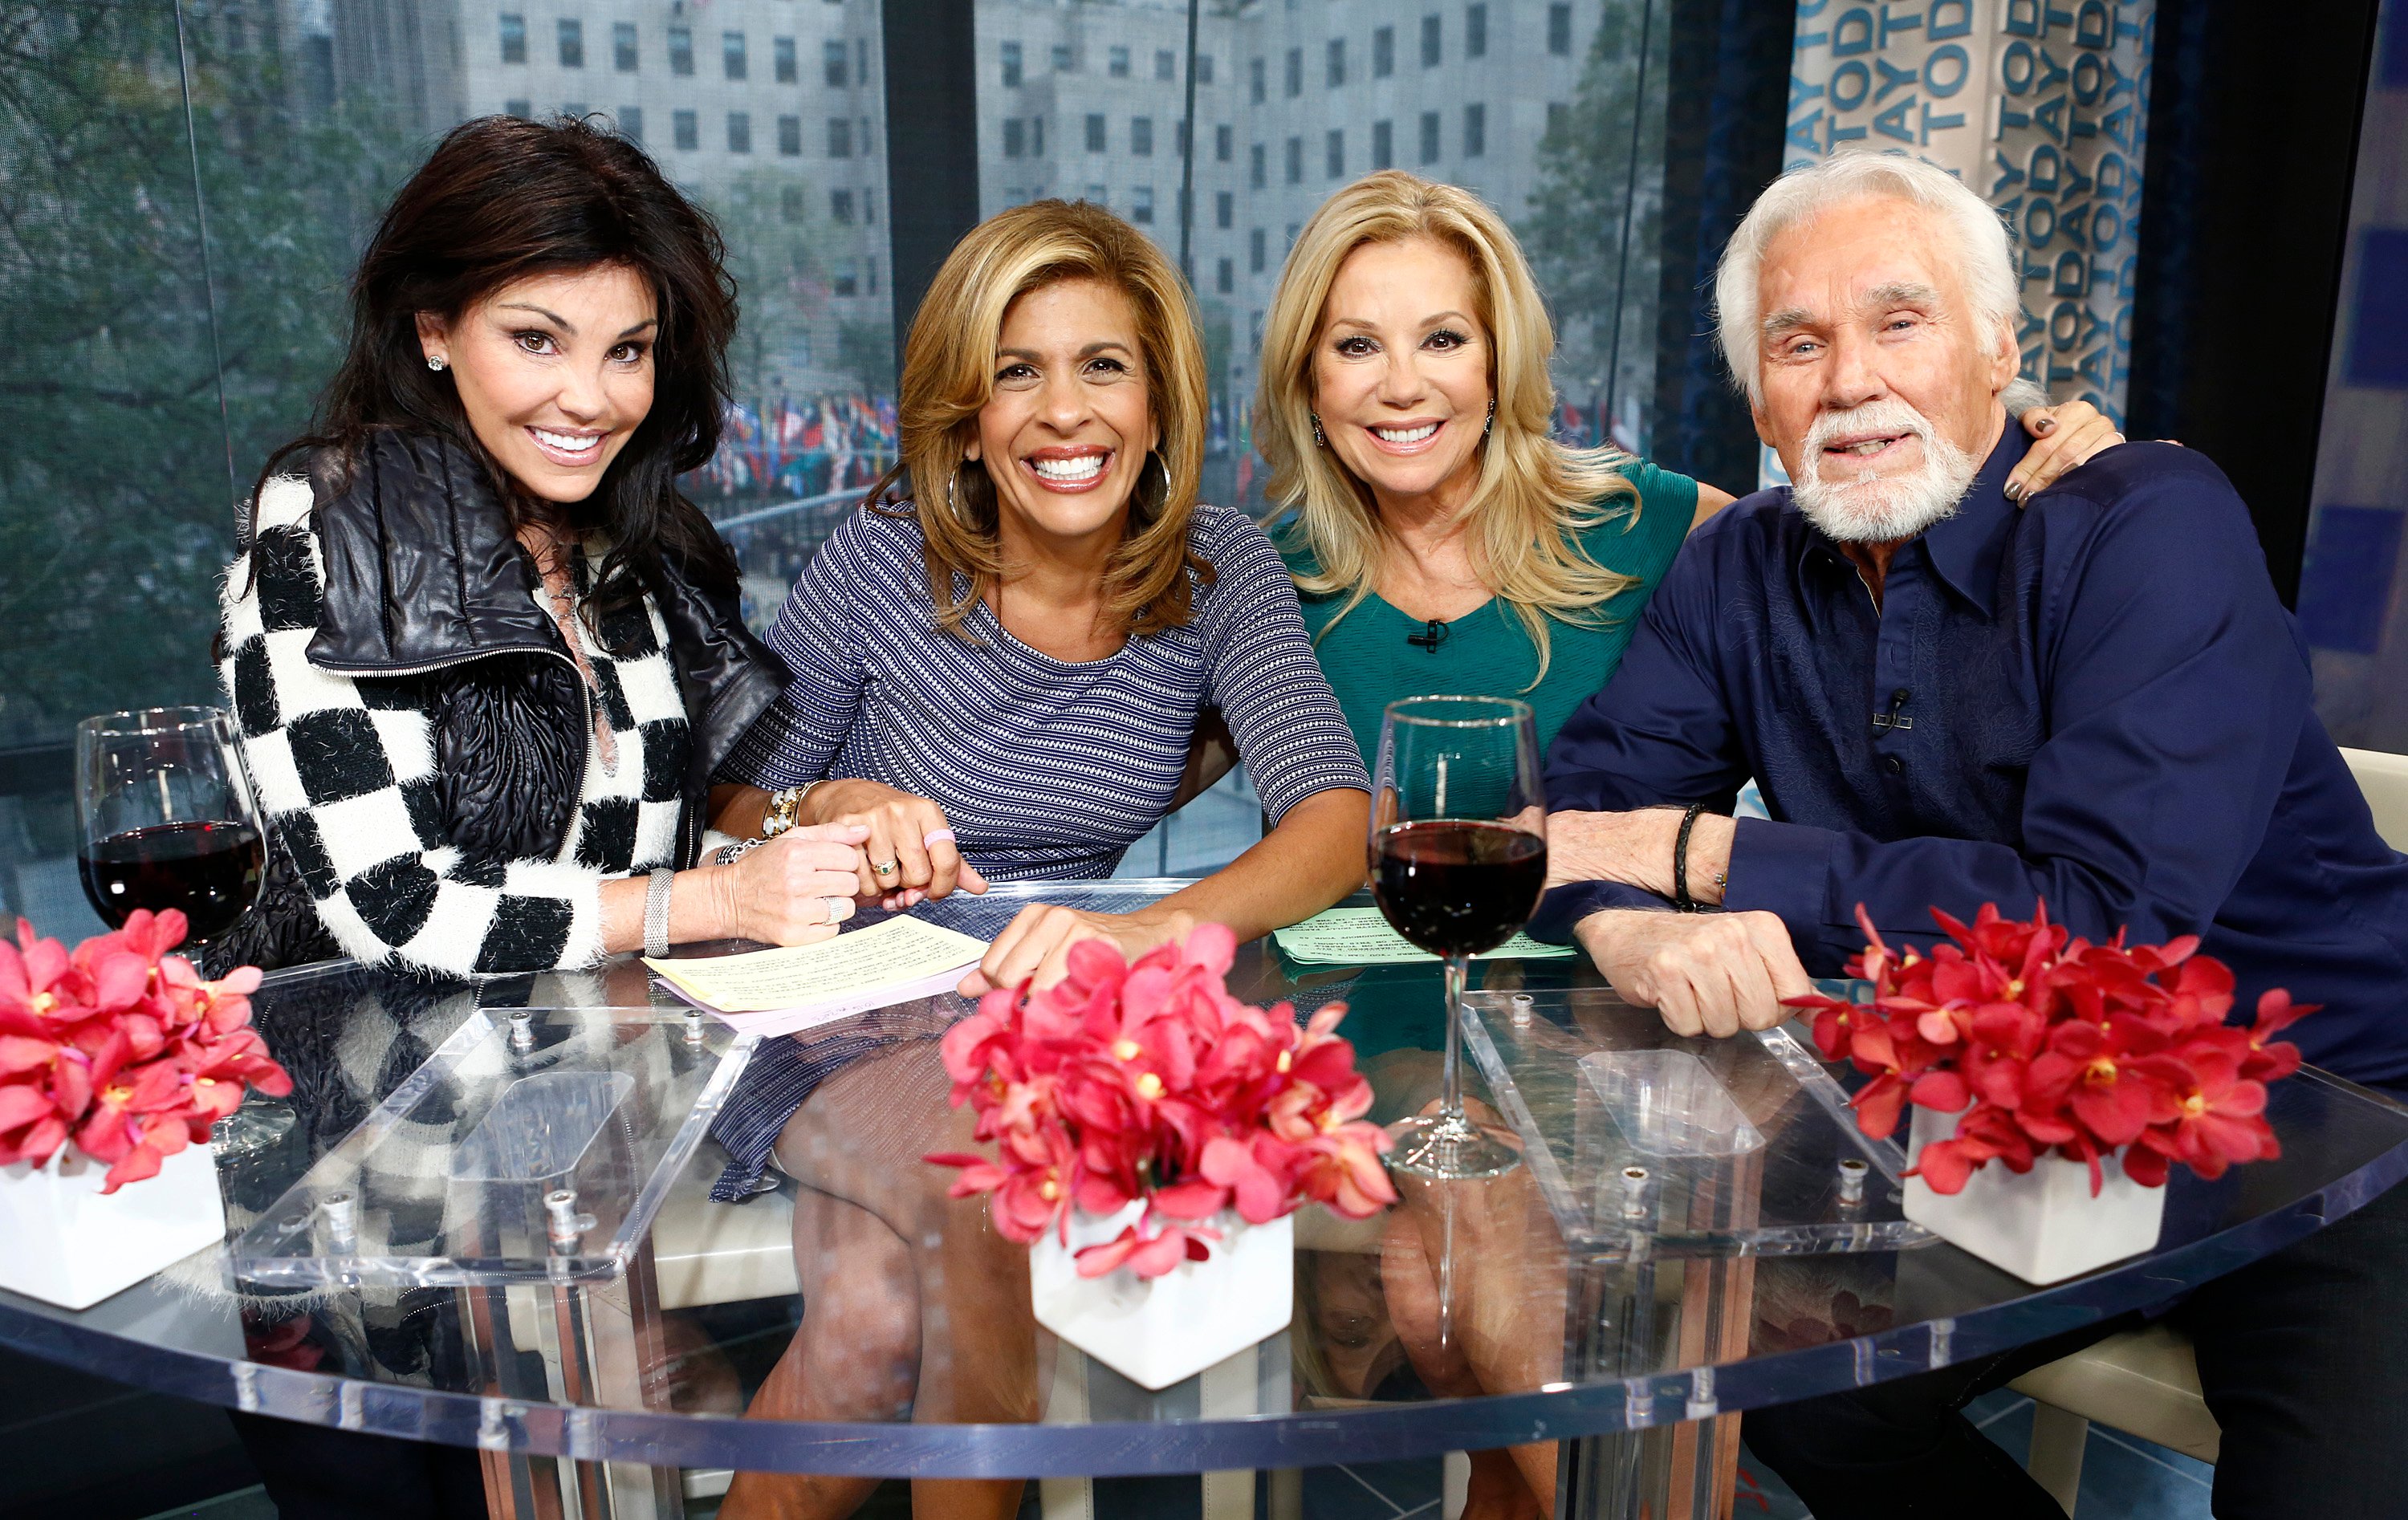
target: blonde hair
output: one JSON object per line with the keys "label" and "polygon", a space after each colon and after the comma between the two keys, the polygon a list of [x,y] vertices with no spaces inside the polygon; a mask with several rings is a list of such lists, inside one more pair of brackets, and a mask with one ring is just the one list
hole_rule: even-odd
{"label": "blonde hair", "polygon": [[1298,513],[1292,536],[1313,552],[1318,572],[1297,577],[1302,592],[1348,597],[1323,635],[1371,594],[1386,534],[1370,490],[1313,437],[1312,361],[1329,291],[1347,257],[1361,246],[1428,237],[1462,254],[1471,266],[1477,317],[1490,334],[1495,413],[1467,510],[1472,562],[1489,590],[1511,607],[1539,651],[1538,682],[1550,660],[1549,620],[1598,626],[1597,607],[1638,581],[1598,565],[1583,548],[1579,536],[1616,514],[1599,499],[1632,490],[1618,469],[1627,457],[1613,449],[1574,450],[1550,437],[1555,398],[1547,365],[1555,344],[1553,327],[1521,249],[1501,217],[1474,194],[1397,169],[1368,175],[1330,196],[1314,214],[1288,255],[1265,324],[1255,422],[1255,443],[1272,468],[1268,492],[1278,509]]}
{"label": "blonde hair", "polygon": [[1159,437],[1159,468],[1142,466],[1131,500],[1128,531],[1103,572],[1105,611],[1133,636],[1184,625],[1192,617],[1192,585],[1211,585],[1212,567],[1186,547],[1200,477],[1208,406],[1205,354],[1184,282],[1145,236],[1099,206],[1044,199],[1007,210],[974,227],[950,252],[918,308],[907,339],[897,401],[901,460],[870,492],[875,505],[899,477],[910,479],[939,626],[954,634],[1007,569],[997,541],[996,491],[984,466],[967,457],[979,413],[991,398],[1001,328],[1015,298],[1067,280],[1097,280],[1126,296],[1136,315],[1142,377]]}

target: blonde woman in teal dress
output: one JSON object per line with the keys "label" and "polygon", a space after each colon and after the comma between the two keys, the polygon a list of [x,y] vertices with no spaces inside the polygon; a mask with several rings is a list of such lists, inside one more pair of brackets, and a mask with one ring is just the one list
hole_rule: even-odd
{"label": "blonde woman in teal dress", "polygon": [[[1293,247],[1265,321],[1254,440],[1271,467],[1268,495],[1289,523],[1282,544],[1324,667],[1369,765],[1387,702],[1429,693],[1510,695],[1532,704],[1542,748],[1576,706],[1611,678],[1644,604],[1691,528],[1733,499],[1730,494],[1612,450],[1570,448],[1550,436],[1556,402],[1547,366],[1555,339],[1523,251],[1500,216],[1470,192],[1391,169],[1362,178],[1325,201]],[[2086,402],[2022,412],[2038,443],[2018,469],[2022,494],[2036,491],[2121,437]]]}
{"label": "blonde woman in teal dress", "polygon": [[[1283,547],[1322,667],[1369,766],[1389,701],[1435,693],[1514,695],[1533,706],[1541,746],[1612,675],[1645,603],[1693,527],[1733,499],[1730,494],[1610,449],[1572,449],[1551,437],[1553,328],[1523,253],[1500,216],[1469,191],[1384,170],[1340,190],[1320,208],[1291,251],[1265,324],[1254,440],[1270,466],[1269,498],[1287,522]],[[1390,1325],[1428,1389],[1442,1396],[1526,1390],[1561,1376],[1562,1265],[1543,1258],[1560,1247],[1525,1171],[1512,1172],[1455,1201],[1457,1335],[1440,1336],[1428,1212],[1412,1187],[1388,1226],[1379,1271]],[[1473,1455],[1468,1520],[1517,1520],[1554,1513],[1555,1452],[1544,1444]],[[2020,413],[2037,439],[2009,489],[2020,500],[2121,437],[2094,409],[2078,402]],[[1435,1059],[1403,1049],[1381,1054],[1394,1032],[1358,1018],[1348,1026],[1392,1110],[1411,1110],[1435,1083]]]}

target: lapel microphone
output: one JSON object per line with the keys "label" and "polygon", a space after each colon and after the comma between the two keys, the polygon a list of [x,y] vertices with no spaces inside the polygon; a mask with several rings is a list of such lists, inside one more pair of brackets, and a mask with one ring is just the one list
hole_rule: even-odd
{"label": "lapel microphone", "polygon": [[1434,618],[1426,621],[1425,632],[1407,636],[1407,643],[1434,653],[1440,645],[1447,639],[1450,631],[1447,622]]}

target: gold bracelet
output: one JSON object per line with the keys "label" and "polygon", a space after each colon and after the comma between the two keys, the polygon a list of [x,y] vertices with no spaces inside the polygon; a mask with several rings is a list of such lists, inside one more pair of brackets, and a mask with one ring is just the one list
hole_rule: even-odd
{"label": "gold bracelet", "polygon": [[796,786],[784,788],[773,794],[764,815],[761,838],[766,839],[773,839],[796,826],[799,823],[801,806],[809,792],[820,782],[816,780]]}

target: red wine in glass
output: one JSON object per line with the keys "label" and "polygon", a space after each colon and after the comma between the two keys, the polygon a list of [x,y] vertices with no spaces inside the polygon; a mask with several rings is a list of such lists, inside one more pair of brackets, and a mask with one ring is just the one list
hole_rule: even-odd
{"label": "red wine in glass", "polygon": [[1389,1128],[1396,1144],[1387,1164],[1398,1172],[1438,1181],[1494,1176],[1519,1165],[1519,1152],[1469,1120],[1461,1095],[1461,1031],[1469,958],[1504,944],[1530,917],[1545,884],[1544,792],[1530,707],[1510,698],[1442,695],[1410,698],[1387,707],[1375,769],[1369,854],[1374,896],[1387,923],[1410,942],[1444,959],[1445,1038],[1440,1111],[1405,1120]]}
{"label": "red wine in glass", "polygon": [[78,856],[87,897],[109,926],[121,927],[133,911],[146,909],[155,913],[176,909],[185,913],[193,940],[208,941],[232,929],[258,895],[265,852],[258,830],[242,822],[207,821],[143,825],[86,843]]}
{"label": "red wine in glass", "polygon": [[1373,885],[1375,896],[1391,925],[1418,948],[1441,956],[1479,954],[1505,943],[1529,919],[1543,886],[1546,866],[1544,839],[1501,823],[1441,819],[1394,825],[1380,834]]}

